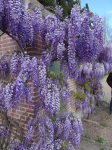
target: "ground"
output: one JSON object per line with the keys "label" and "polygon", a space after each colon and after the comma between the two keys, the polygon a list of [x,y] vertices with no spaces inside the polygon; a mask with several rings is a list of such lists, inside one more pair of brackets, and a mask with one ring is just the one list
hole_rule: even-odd
{"label": "ground", "polygon": [[86,118],[83,118],[83,122],[84,134],[81,138],[81,142],[80,146],[78,150],[112,150],[112,116],[109,115],[109,105],[111,98],[111,89],[106,82],[107,76],[106,76],[101,80],[102,86],[103,84],[103,89],[105,93],[105,96],[102,102],[100,102],[100,105],[95,107],[94,111],[90,117],[89,116],[89,120],[91,120],[94,122],[88,122],[87,123]]}

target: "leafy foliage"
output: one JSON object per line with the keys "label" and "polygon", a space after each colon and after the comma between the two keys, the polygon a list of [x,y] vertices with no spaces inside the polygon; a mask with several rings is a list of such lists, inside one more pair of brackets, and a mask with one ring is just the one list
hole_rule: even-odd
{"label": "leafy foliage", "polygon": [[82,94],[82,92],[76,93],[73,91],[71,91],[71,92],[74,98],[75,96],[76,99],[85,100],[86,96],[85,94]]}
{"label": "leafy foliage", "polygon": [[98,136],[99,137],[95,140],[98,141],[96,142],[103,143],[103,138],[102,138]]}
{"label": "leafy foliage", "polygon": [[107,127],[108,125],[104,123],[100,123],[100,125],[104,126],[102,127]]}

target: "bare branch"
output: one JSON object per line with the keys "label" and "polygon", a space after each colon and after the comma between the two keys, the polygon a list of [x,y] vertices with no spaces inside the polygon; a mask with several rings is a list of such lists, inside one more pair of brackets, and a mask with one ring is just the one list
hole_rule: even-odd
{"label": "bare branch", "polygon": [[29,55],[41,55],[43,54],[38,52],[32,51],[26,53]]}
{"label": "bare branch", "polygon": [[21,142],[23,139],[23,137],[22,128],[18,126],[18,124],[16,122],[9,119],[10,123],[14,125],[19,131],[20,132],[20,136],[16,135],[11,129],[11,128],[7,126],[10,131],[17,137],[18,137]]}
{"label": "bare branch", "polygon": [[[0,126],[3,126],[7,129],[14,135],[22,142],[23,141],[23,137],[22,128],[20,127],[19,126],[15,121],[13,121],[7,117],[7,112],[2,113],[1,111],[0,114],[0,115],[5,118],[5,124],[0,124]],[[13,132],[13,130],[11,128],[11,126],[10,128],[11,124],[15,126],[19,132],[20,134],[20,136]],[[4,137],[2,137],[1,143],[3,146],[4,142]],[[10,122],[10,125],[9,124]]]}
{"label": "bare branch", "polygon": [[15,40],[21,49],[24,54],[24,50],[18,40],[13,36],[12,37],[8,31],[5,31],[5,33],[9,35],[9,36]]}

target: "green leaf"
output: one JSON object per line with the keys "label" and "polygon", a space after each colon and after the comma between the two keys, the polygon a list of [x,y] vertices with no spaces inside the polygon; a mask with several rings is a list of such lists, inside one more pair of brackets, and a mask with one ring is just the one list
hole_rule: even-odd
{"label": "green leaf", "polygon": [[48,138],[46,138],[46,143],[48,140]]}
{"label": "green leaf", "polygon": [[50,52],[49,48],[48,50],[47,48],[47,53]]}
{"label": "green leaf", "polygon": [[70,91],[73,97],[77,98],[75,99],[85,100],[86,96],[85,94],[82,94],[82,92],[76,93],[74,91]]}
{"label": "green leaf", "polygon": [[103,138],[101,138],[98,136],[97,135],[98,139],[94,140],[100,143],[103,143]]}
{"label": "green leaf", "polygon": [[107,127],[108,125],[104,123],[98,123],[104,127]]}

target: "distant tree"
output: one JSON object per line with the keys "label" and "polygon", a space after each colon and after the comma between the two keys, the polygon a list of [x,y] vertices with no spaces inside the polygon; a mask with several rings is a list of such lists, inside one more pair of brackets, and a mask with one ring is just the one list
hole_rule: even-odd
{"label": "distant tree", "polygon": [[104,36],[104,44],[112,44],[112,27],[110,26],[109,25],[109,16],[107,15],[105,15],[101,18],[103,18],[104,24],[104,34],[103,32]]}

